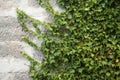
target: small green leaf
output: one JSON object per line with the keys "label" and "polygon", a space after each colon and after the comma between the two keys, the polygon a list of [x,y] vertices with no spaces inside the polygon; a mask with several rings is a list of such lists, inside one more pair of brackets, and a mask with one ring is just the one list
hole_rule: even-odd
{"label": "small green leaf", "polygon": [[108,76],[109,78],[110,75],[109,71],[108,73],[107,71],[106,76]]}

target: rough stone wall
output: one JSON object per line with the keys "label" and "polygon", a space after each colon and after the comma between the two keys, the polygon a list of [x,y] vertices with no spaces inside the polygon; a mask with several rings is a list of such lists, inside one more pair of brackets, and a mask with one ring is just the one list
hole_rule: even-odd
{"label": "rough stone wall", "polygon": [[[29,55],[38,60],[41,61],[42,57],[41,52],[36,51],[28,45],[24,43],[21,39],[21,36],[26,33],[22,31],[21,27],[18,22],[16,12],[16,8],[18,8],[26,12],[26,13],[34,18],[38,19],[42,21],[51,21],[51,19],[50,15],[46,12],[44,8],[42,8],[38,5],[36,0],[0,0],[0,80],[31,80],[28,73],[29,69],[29,65],[30,65],[29,61],[24,58],[20,53],[20,51],[26,51]],[[55,0],[50,0],[50,2],[55,10],[63,11],[56,5],[56,4]],[[33,41],[39,44],[40,42],[33,38]]]}

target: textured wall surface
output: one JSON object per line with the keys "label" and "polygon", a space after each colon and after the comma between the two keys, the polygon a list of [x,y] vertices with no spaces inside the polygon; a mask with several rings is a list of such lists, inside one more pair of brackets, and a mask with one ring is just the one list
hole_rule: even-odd
{"label": "textured wall surface", "polygon": [[[24,32],[23,32],[17,20],[16,9],[17,8],[18,8],[24,11],[29,15],[34,18],[38,19],[42,21],[51,21],[51,19],[50,15],[46,12],[44,8],[42,8],[37,4],[36,0],[0,0],[0,80],[31,80],[28,73],[29,69],[29,65],[30,65],[29,61],[26,60],[20,53],[20,51],[25,51],[31,56],[36,59],[40,61],[42,58],[41,52],[36,51],[28,45],[23,42],[22,43],[21,36],[26,33]],[[55,10],[63,11],[55,4],[57,3],[53,0],[50,0],[50,2]],[[42,43],[33,38],[33,41],[37,43],[37,44]]]}

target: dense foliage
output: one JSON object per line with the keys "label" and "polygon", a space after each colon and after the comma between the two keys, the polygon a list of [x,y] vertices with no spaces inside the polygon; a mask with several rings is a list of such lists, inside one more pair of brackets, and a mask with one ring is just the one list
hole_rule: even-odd
{"label": "dense foliage", "polygon": [[[40,50],[43,52],[45,59],[40,63],[36,61],[27,55],[23,52],[23,53],[31,62],[31,67],[30,71],[31,75],[34,80],[120,80],[120,12],[120,1],[118,0],[57,0],[57,1],[61,7],[65,9],[66,11],[62,13],[55,11],[49,3],[49,0],[41,1],[43,0],[38,0],[39,4],[47,10],[54,17],[54,21],[55,22],[51,23],[42,22],[38,20],[36,20],[27,15],[23,12],[19,10],[17,10],[19,22],[20,22],[24,30],[35,36],[39,39],[43,39],[43,42],[40,49],[35,43],[34,43],[28,39],[29,38],[25,36],[24,35],[23,40],[35,48],[35,49]],[[33,25],[33,26],[36,30],[37,31],[33,31],[28,28],[25,23],[26,19],[28,19]],[[36,26],[40,24],[44,26],[45,26],[46,30],[45,32],[41,32],[41,30]]]}

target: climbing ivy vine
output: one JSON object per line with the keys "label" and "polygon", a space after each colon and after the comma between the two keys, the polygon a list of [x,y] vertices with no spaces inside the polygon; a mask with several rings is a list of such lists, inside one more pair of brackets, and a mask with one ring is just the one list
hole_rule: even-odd
{"label": "climbing ivy vine", "polygon": [[[33,79],[34,80],[120,80],[120,1],[118,0],[57,0],[58,3],[60,7],[65,9],[65,12],[61,12],[55,11],[52,7],[49,2],[49,0],[38,0],[38,3],[50,13],[53,18],[54,16],[54,21],[50,23],[40,21],[30,17],[24,12],[18,9],[17,8],[18,19],[23,29],[24,30],[34,36],[39,40],[43,40],[41,47],[37,46],[40,44],[36,44],[32,41],[26,36],[22,36],[23,40],[37,50],[42,51],[44,58],[42,62],[43,63],[40,63],[32,58],[24,52],[21,53],[31,62],[30,69],[30,74]],[[29,20],[32,24],[36,31],[32,31],[26,24],[26,20]],[[45,27],[46,31],[42,32],[37,25],[41,25]]]}

